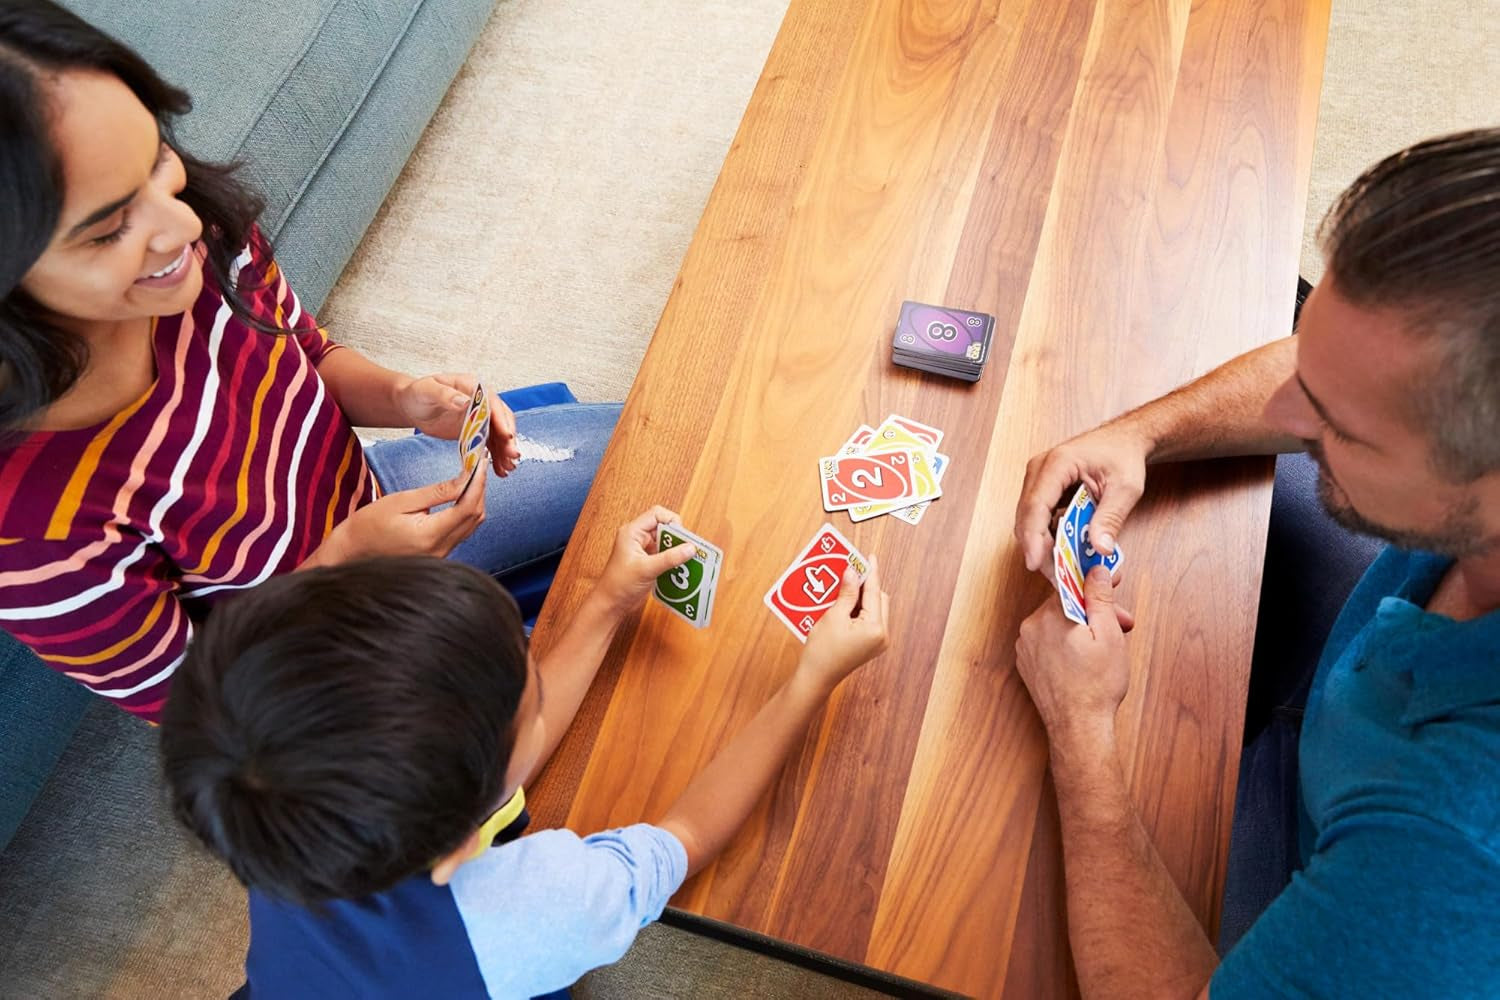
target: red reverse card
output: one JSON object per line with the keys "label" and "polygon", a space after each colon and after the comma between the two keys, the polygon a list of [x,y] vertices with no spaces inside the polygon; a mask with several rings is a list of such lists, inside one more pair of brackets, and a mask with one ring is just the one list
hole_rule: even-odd
{"label": "red reverse card", "polygon": [[895,449],[886,451],[826,457],[819,460],[819,474],[825,511],[833,511],[871,503],[883,503],[910,497],[919,492],[913,466],[912,449]]}
{"label": "red reverse card", "polygon": [[808,634],[836,600],[845,569],[852,565],[862,583],[868,573],[868,562],[849,541],[830,524],[825,523],[819,531],[766,595],[764,599],[770,610],[804,643]]}

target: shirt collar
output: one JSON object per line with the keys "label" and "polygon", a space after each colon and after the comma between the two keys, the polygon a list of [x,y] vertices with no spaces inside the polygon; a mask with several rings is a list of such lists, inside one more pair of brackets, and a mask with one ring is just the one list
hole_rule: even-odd
{"label": "shirt collar", "polygon": [[1469,707],[1500,702],[1500,610],[1462,623],[1444,615],[1429,613],[1424,609],[1453,560],[1428,553],[1415,553],[1409,566],[1407,576],[1395,595],[1381,599],[1376,615],[1375,657],[1412,671],[1412,690],[1401,724],[1414,727]]}

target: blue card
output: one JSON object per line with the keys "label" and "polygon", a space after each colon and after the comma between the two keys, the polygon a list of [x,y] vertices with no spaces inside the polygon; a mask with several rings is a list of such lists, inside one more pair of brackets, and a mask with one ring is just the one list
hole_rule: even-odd
{"label": "blue card", "polygon": [[1097,506],[1085,486],[1081,484],[1060,523],[1060,528],[1073,548],[1079,568],[1085,577],[1093,567],[1102,563],[1114,576],[1123,560],[1123,553],[1117,542],[1114,553],[1107,557],[1093,547],[1089,537],[1090,523]]}

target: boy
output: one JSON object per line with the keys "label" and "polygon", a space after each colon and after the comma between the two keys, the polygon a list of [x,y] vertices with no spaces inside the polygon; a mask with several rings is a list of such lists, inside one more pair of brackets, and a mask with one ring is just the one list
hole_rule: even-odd
{"label": "boy", "polygon": [[621,621],[643,603],[657,576],[691,558],[690,546],[656,552],[656,526],[678,518],[659,506],[623,527],[599,581],[549,656],[532,666],[515,605],[489,577],[457,563],[425,558],[384,558],[285,575],[229,602],[208,621],[179,672],[161,722],[164,769],[178,817],[250,887],[251,941],[243,996],[532,996],[566,988],[587,970],[617,960],[687,878],[714,858],[746,818],[838,681],[886,648],[885,604],[874,561],[864,588],[848,574],[837,602],[810,636],[796,670],[751,722],[690,784],[662,821],[584,837],[553,829],[515,840],[525,820],[521,786],[539,771],[567,729]]}

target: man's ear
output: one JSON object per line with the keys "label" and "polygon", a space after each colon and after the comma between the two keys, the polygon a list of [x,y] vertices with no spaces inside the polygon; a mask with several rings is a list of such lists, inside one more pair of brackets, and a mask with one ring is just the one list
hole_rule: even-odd
{"label": "man's ear", "polygon": [[444,886],[448,884],[458,867],[478,852],[482,829],[475,829],[468,838],[450,853],[439,860],[431,869],[431,879],[435,885]]}

